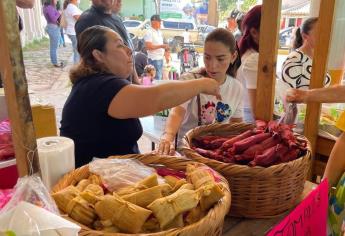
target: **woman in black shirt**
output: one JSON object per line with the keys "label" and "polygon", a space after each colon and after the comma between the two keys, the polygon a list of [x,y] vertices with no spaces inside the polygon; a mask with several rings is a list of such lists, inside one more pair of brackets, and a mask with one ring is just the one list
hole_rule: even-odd
{"label": "woman in black shirt", "polygon": [[78,38],[78,51],[81,57],[81,61],[70,73],[70,78],[73,84],[72,90],[63,108],[62,118],[60,131],[62,136],[70,137],[75,143],[76,168],[91,161],[93,157],[105,158],[111,155],[118,155],[139,153],[137,141],[142,134],[142,128],[138,118],[154,114],[162,110],[170,108],[180,104],[201,93],[219,96],[219,85],[215,80],[206,78],[187,81],[174,81],[151,87],[130,84],[126,79],[132,74],[133,70],[132,52],[123,42],[120,36],[109,28],[101,26],[94,26],[85,30]]}

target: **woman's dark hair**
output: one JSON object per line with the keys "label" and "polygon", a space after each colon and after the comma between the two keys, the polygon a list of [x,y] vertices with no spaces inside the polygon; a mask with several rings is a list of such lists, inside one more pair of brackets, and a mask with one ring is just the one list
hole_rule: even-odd
{"label": "woman's dark hair", "polygon": [[44,0],[44,6],[51,5],[52,5],[52,0]]}
{"label": "woman's dark hair", "polygon": [[63,9],[64,11],[67,7],[70,2],[71,4],[71,0],[65,0],[63,3]]}
{"label": "woman's dark hair", "polygon": [[220,42],[227,47],[228,47],[230,52],[233,53],[237,52],[237,57],[234,63],[230,64],[228,68],[226,73],[232,77],[236,77],[237,70],[240,66],[241,64],[240,53],[235,39],[233,35],[230,31],[221,28],[217,28],[207,35],[206,40],[205,38],[205,43],[210,42]]}
{"label": "woman's dark hair", "polygon": [[310,17],[309,19],[308,17],[296,31],[295,34],[295,39],[293,43],[293,48],[296,49],[302,46],[303,45],[303,41],[302,34],[303,33],[308,35],[310,31],[314,26],[317,21],[318,21],[318,17]]}
{"label": "woman's dark hair", "polygon": [[70,71],[70,79],[73,84],[79,79],[95,73],[106,71],[102,67],[96,60],[91,52],[96,49],[102,52],[104,52],[107,41],[106,33],[112,30],[110,28],[98,25],[85,29],[79,36],[77,42],[77,48],[81,58],[80,63]]}
{"label": "woman's dark hair", "polygon": [[239,45],[239,49],[242,55],[249,49],[253,49],[258,52],[259,50],[259,45],[255,43],[255,42],[251,35],[250,30],[253,28],[259,32],[260,30],[261,15],[261,11],[262,5],[258,5],[254,7],[244,16],[244,18],[242,22],[241,28],[243,31],[243,35],[240,40]]}

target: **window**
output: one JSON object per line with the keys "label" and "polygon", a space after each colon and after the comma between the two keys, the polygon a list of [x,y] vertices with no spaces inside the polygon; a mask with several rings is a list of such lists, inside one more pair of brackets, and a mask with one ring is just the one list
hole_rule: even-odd
{"label": "window", "polygon": [[134,21],[125,21],[123,22],[125,27],[138,27],[140,24],[140,22]]}
{"label": "window", "polygon": [[169,28],[178,29],[179,28],[178,23],[179,22],[164,21],[163,20],[163,24],[164,28]]}
{"label": "window", "polygon": [[289,18],[288,25],[288,27],[294,27],[296,23],[296,19],[294,18]]}
{"label": "window", "polygon": [[194,25],[191,23],[184,22],[180,22],[179,25],[178,29],[179,28],[180,29],[184,29],[188,28],[190,30],[194,29]]}

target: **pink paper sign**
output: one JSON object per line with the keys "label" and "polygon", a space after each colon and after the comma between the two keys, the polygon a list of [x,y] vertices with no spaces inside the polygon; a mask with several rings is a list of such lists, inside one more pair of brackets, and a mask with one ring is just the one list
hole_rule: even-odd
{"label": "pink paper sign", "polygon": [[326,234],[327,215],[328,203],[328,180],[323,180],[318,187],[309,194],[296,208],[277,225],[266,235],[268,236],[325,236]]}

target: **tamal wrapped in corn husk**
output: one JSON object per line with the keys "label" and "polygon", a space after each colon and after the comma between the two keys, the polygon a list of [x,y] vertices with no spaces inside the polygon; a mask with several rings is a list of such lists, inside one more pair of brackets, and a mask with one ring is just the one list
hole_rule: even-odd
{"label": "tamal wrapped in corn husk", "polygon": [[175,184],[175,185],[172,190],[172,192],[174,192],[178,190],[181,186],[188,183],[186,180],[187,179],[182,179],[178,180]]}
{"label": "tamal wrapped in corn husk", "polygon": [[196,207],[191,210],[187,215],[185,221],[186,219],[187,224],[192,224],[199,221],[201,219],[206,215],[206,212],[201,209],[200,205]]}
{"label": "tamal wrapped in corn husk", "polygon": [[158,221],[156,217],[151,216],[144,224],[142,228],[142,231],[147,233],[156,232],[160,231],[160,226]]}
{"label": "tamal wrapped in corn husk", "polygon": [[166,182],[167,183],[172,187],[174,187],[177,181],[179,181],[179,178],[178,178],[174,176],[168,175],[164,177],[164,178]]}
{"label": "tamal wrapped in corn husk", "polygon": [[103,196],[104,194],[103,188],[101,186],[94,184],[90,184],[82,191],[85,192],[90,192],[98,196]]}
{"label": "tamal wrapped in corn husk", "polygon": [[140,181],[133,185],[122,188],[114,192],[121,196],[130,194],[146,189],[153,187],[158,185],[158,179],[156,174],[153,174]]}
{"label": "tamal wrapped in corn husk", "polygon": [[101,187],[102,183],[102,180],[100,176],[98,175],[93,174],[89,176],[88,180],[93,184],[100,185]]}
{"label": "tamal wrapped in corn husk", "polygon": [[70,201],[74,198],[79,195],[80,191],[75,187],[71,185],[53,194],[52,195],[52,196],[56,203],[59,209],[63,211],[65,213],[67,213],[67,206]]}
{"label": "tamal wrapped in corn husk", "polygon": [[199,201],[199,193],[193,190],[183,189],[177,191],[171,195],[156,200],[146,208],[151,209],[155,216],[158,220],[161,228],[165,228],[168,224],[172,222],[176,216],[182,213],[190,210],[198,205]]}
{"label": "tamal wrapped in corn husk", "polygon": [[162,191],[160,186],[159,185],[151,188],[146,189],[138,192],[127,195],[121,196],[122,199],[126,201],[130,202],[134,204],[145,208],[146,207],[155,200],[159,198],[163,197],[161,191]]}
{"label": "tamal wrapped in corn husk", "polygon": [[89,203],[93,205],[95,205],[100,199],[101,201],[101,197],[96,195],[93,193],[89,191],[85,191],[83,192],[82,192],[78,195],[80,196]]}
{"label": "tamal wrapped in corn husk", "polygon": [[183,184],[178,190],[185,189],[194,190],[194,185],[190,183],[185,183],[187,184]]}
{"label": "tamal wrapped in corn husk", "polygon": [[90,184],[91,184],[91,181],[88,179],[82,179],[76,186],[76,188],[80,191],[84,191],[85,188]]}
{"label": "tamal wrapped in corn husk", "polygon": [[141,229],[144,223],[152,212],[148,210],[133,204],[120,198],[113,196],[104,196],[102,200],[96,203],[95,208],[97,215],[103,220],[110,218],[114,226],[118,227],[122,232],[131,233],[138,233]]}
{"label": "tamal wrapped in corn husk", "polygon": [[172,192],[172,187],[168,184],[162,184],[158,186],[161,188],[161,192],[163,196],[167,196],[171,194]]}
{"label": "tamal wrapped in corn husk", "polygon": [[183,214],[180,214],[178,215],[167,225],[162,229],[164,230],[169,230],[167,229],[177,228],[184,227]]}
{"label": "tamal wrapped in corn husk", "polygon": [[209,184],[201,187],[197,190],[200,192],[201,199],[200,200],[200,204],[201,208],[203,211],[207,211],[209,209],[214,206],[214,204],[218,202],[220,199],[224,197],[224,193],[221,188],[218,184]]}
{"label": "tamal wrapped in corn husk", "polygon": [[94,210],[88,202],[79,196],[77,196],[70,201],[67,206],[67,212],[70,217],[78,222],[88,226],[91,226],[97,217]]}
{"label": "tamal wrapped in corn husk", "polygon": [[206,169],[198,168],[188,168],[187,166],[187,177],[190,182],[194,185],[195,189],[197,189],[204,185],[211,184],[215,183],[213,175],[207,170]]}
{"label": "tamal wrapped in corn husk", "polygon": [[99,230],[103,229],[105,227],[109,227],[114,225],[112,224],[111,220],[96,220],[93,224],[94,229]]}

